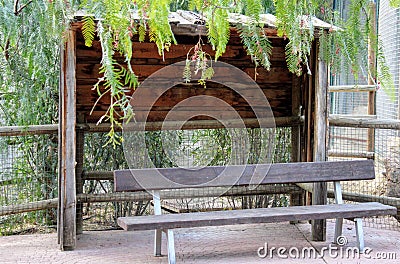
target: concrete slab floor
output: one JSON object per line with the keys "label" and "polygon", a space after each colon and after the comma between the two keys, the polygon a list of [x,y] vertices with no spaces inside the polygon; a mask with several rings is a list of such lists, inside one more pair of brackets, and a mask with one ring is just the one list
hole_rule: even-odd
{"label": "concrete slab floor", "polygon": [[[371,248],[369,254],[354,254],[352,248],[356,246],[356,240],[354,227],[348,223],[344,225],[344,236],[348,243],[343,247],[336,249],[332,246],[329,252],[329,245],[333,238],[334,223],[329,221],[327,227],[327,242],[311,242],[310,224],[305,223],[291,225],[287,223],[277,223],[253,225],[243,225],[216,227],[207,227],[187,229],[176,229],[175,236],[177,263],[303,263],[307,260],[307,264],[318,263],[400,263],[400,232],[366,227],[364,229],[366,246]],[[153,231],[124,232],[120,229],[115,231],[90,231],[78,236],[77,249],[73,251],[63,252],[59,250],[56,234],[40,234],[16,236],[0,237],[0,263],[92,263],[96,264],[109,263],[115,264],[122,263],[167,263],[167,256],[157,257],[152,256],[153,248]],[[326,246],[323,257],[319,252]],[[163,241],[163,254],[165,254],[165,241]],[[280,256],[277,252],[280,247],[286,250],[280,249]],[[268,248],[267,253],[264,248]],[[351,253],[347,256],[347,252]]]}

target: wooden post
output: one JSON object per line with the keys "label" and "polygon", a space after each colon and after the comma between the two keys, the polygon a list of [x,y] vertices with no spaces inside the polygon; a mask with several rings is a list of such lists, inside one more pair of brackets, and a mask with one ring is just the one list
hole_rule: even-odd
{"label": "wooden post", "polygon": [[[293,74],[292,83],[292,116],[301,116],[301,86],[299,77]],[[299,162],[301,158],[301,140],[300,136],[301,132],[301,126],[297,125],[292,127],[291,134],[291,162]],[[290,196],[290,205],[292,206],[303,205],[303,193],[292,193]],[[292,225],[299,221],[291,221]]]}
{"label": "wooden post", "polygon": [[[368,77],[368,85],[375,85],[376,79],[376,55],[377,37],[376,14],[376,5],[374,1],[370,1],[370,26],[373,33],[374,40],[369,39],[368,46],[368,54],[369,70],[370,74]],[[371,90],[368,94],[368,115],[376,115],[376,92]],[[368,133],[367,152],[375,152],[375,129],[368,129]]]}
{"label": "wooden post", "polygon": [[64,50],[64,54],[61,67],[61,76],[62,80],[60,90],[60,130],[61,135],[59,149],[60,160],[59,181],[59,193],[60,201],[58,210],[59,214],[58,230],[60,246],[62,250],[73,250],[76,245],[76,194],[75,190],[76,186],[75,179],[76,140],[76,109],[75,105],[76,101],[76,79],[75,75],[76,69],[75,44],[75,30],[72,29],[67,32],[67,39]]}
{"label": "wooden post", "polygon": [[[76,166],[75,170],[76,176],[76,194],[83,194],[83,187],[84,183],[83,176],[84,149],[84,133],[83,129],[77,129],[76,134]],[[79,202],[77,203],[76,220],[76,234],[82,234],[83,230],[83,203]],[[84,122],[84,116],[78,114],[77,120],[80,124]]]}
{"label": "wooden post", "polygon": [[[321,60],[317,60],[316,65],[317,69],[315,79],[315,101],[314,124],[314,138],[313,155],[314,161],[326,161],[327,120],[327,100],[328,78],[328,71],[327,64]],[[314,183],[313,186],[312,204],[327,204],[327,187],[326,183]],[[326,220],[321,219],[312,221],[312,240],[317,241],[322,241],[326,240]]]}

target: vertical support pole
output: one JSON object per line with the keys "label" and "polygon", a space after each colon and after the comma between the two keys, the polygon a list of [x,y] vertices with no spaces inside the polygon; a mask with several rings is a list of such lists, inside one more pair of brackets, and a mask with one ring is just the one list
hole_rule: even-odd
{"label": "vertical support pole", "polygon": [[[301,117],[301,86],[299,77],[293,74],[292,81],[292,116],[296,116]],[[291,128],[291,162],[296,162],[300,161],[301,157],[301,134],[301,126],[299,125]],[[290,194],[290,205],[292,206],[303,205],[303,201],[304,195],[303,193],[297,193],[293,194]],[[299,222],[297,221],[290,221],[291,225]]]}
{"label": "vertical support pole", "polygon": [[[336,204],[343,204],[342,191],[341,185],[340,182],[334,182],[334,188],[335,200]],[[336,221],[335,228],[334,241],[332,242],[337,243],[338,239],[338,237],[342,235],[343,225],[343,218],[337,218]]]}
{"label": "vertical support pole", "polygon": [[[376,71],[377,67],[376,62],[377,33],[376,7],[376,3],[372,0],[370,3],[370,27],[373,34],[369,37],[368,48],[368,53],[369,71],[370,75],[368,77],[368,85],[374,85],[376,81]],[[372,91],[368,93],[368,115],[376,115],[376,91]],[[375,128],[368,128],[367,149],[368,152],[375,152]]]}
{"label": "vertical support pole", "polygon": [[[157,256],[161,256],[161,245],[162,235],[162,231],[161,229],[156,229],[158,230],[155,230],[154,250],[154,255]],[[154,214],[157,215],[161,215],[162,213],[161,208],[160,193],[157,191],[153,191],[153,196],[154,210]]]}
{"label": "vertical support pole", "polygon": [[[84,132],[81,128],[76,131],[76,166],[75,170],[76,176],[76,193],[79,194],[83,193],[83,187],[84,183],[83,176],[83,172],[84,150]],[[82,234],[83,230],[83,203],[79,202],[78,201],[76,211],[76,234]],[[77,119],[78,123],[84,123],[84,116],[78,114]]]}
{"label": "vertical support pole", "polygon": [[363,227],[362,222],[362,218],[356,218],[354,219],[355,223],[356,229],[357,242],[360,253],[364,253],[365,244],[364,243]]}
{"label": "vertical support pole", "polygon": [[[315,83],[315,101],[314,124],[314,144],[313,153],[314,161],[326,161],[327,120],[327,100],[328,78],[328,69],[327,64],[322,60],[316,58],[317,67]],[[316,205],[319,204],[327,204],[327,183],[318,182],[313,184],[313,189],[312,204]],[[326,240],[326,219],[318,219],[312,221],[312,240],[317,241],[322,241]]]}
{"label": "vertical support pole", "polygon": [[61,175],[62,167],[62,159],[61,150],[62,142],[62,138],[63,132],[62,134],[61,118],[63,115],[63,106],[62,91],[65,85],[64,79],[65,73],[65,49],[64,42],[62,42],[60,50],[60,65],[59,88],[59,116],[60,120],[58,126],[58,180],[57,178],[58,184],[58,193],[57,191],[58,196],[57,219],[57,240],[59,245],[63,244],[62,243],[63,225],[62,216],[61,218],[62,212],[62,205],[61,201],[63,200],[62,196],[61,186],[62,188],[62,179]]}
{"label": "vertical support pole", "polygon": [[59,196],[60,202],[58,210],[59,214],[58,228],[60,237],[59,242],[62,250],[73,250],[76,245],[76,186],[75,179],[76,139],[75,127],[76,125],[76,76],[76,63],[75,48],[76,34],[74,29],[70,29],[67,34],[67,40],[65,46],[63,63],[61,68],[62,70],[63,86],[60,86],[60,95],[61,99],[60,109],[62,109],[60,117],[60,123],[61,143],[59,146],[60,164],[59,177]]}
{"label": "vertical support pole", "polygon": [[171,264],[176,264],[175,250],[174,239],[174,235],[172,230],[168,230],[166,231],[168,243],[168,263]]}

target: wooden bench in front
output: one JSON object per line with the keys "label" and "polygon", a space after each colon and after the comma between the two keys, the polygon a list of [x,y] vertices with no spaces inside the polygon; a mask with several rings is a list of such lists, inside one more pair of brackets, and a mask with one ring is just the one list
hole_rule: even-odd
{"label": "wooden bench in front", "polygon": [[[297,163],[254,165],[211,166],[196,170],[191,170],[179,168],[119,170],[114,172],[114,188],[116,192],[127,191],[143,191],[144,189],[137,180],[137,175],[145,175],[146,183],[146,189],[152,193],[153,197],[155,215],[143,216],[121,217],[116,221],[125,231],[144,230],[155,230],[155,245],[154,252],[155,256],[161,256],[161,237],[163,230],[166,234],[167,238],[168,260],[170,264],[175,262],[174,239],[172,229],[198,227],[277,222],[336,218],[334,241],[342,234],[342,224],[344,218],[354,219],[358,246],[361,253],[364,248],[364,242],[362,226],[362,217],[386,215],[396,215],[397,208],[374,202],[351,204],[344,204],[343,201],[340,181],[359,180],[369,180],[375,178],[374,165],[372,160],[359,160],[354,161],[319,162],[309,163],[305,162]],[[285,207],[263,208],[221,211],[169,214],[161,214],[160,191],[173,188],[195,187],[217,187],[244,186],[254,183],[255,170],[267,172],[266,175],[256,175],[257,184],[277,184],[323,182],[334,182],[335,204]],[[226,172],[235,179],[234,183],[226,180]],[[165,177],[168,181],[159,180],[160,172]],[[218,177],[225,172],[223,179],[219,181]]]}

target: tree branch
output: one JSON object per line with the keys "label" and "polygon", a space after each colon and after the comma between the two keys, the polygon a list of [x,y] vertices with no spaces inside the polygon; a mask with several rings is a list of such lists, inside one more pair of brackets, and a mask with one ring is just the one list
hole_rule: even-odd
{"label": "tree branch", "polygon": [[31,4],[33,0],[30,0],[26,3],[20,7],[18,9],[19,4],[19,0],[15,0],[14,5],[14,15],[17,16],[22,12],[24,8],[25,8],[30,4]]}

